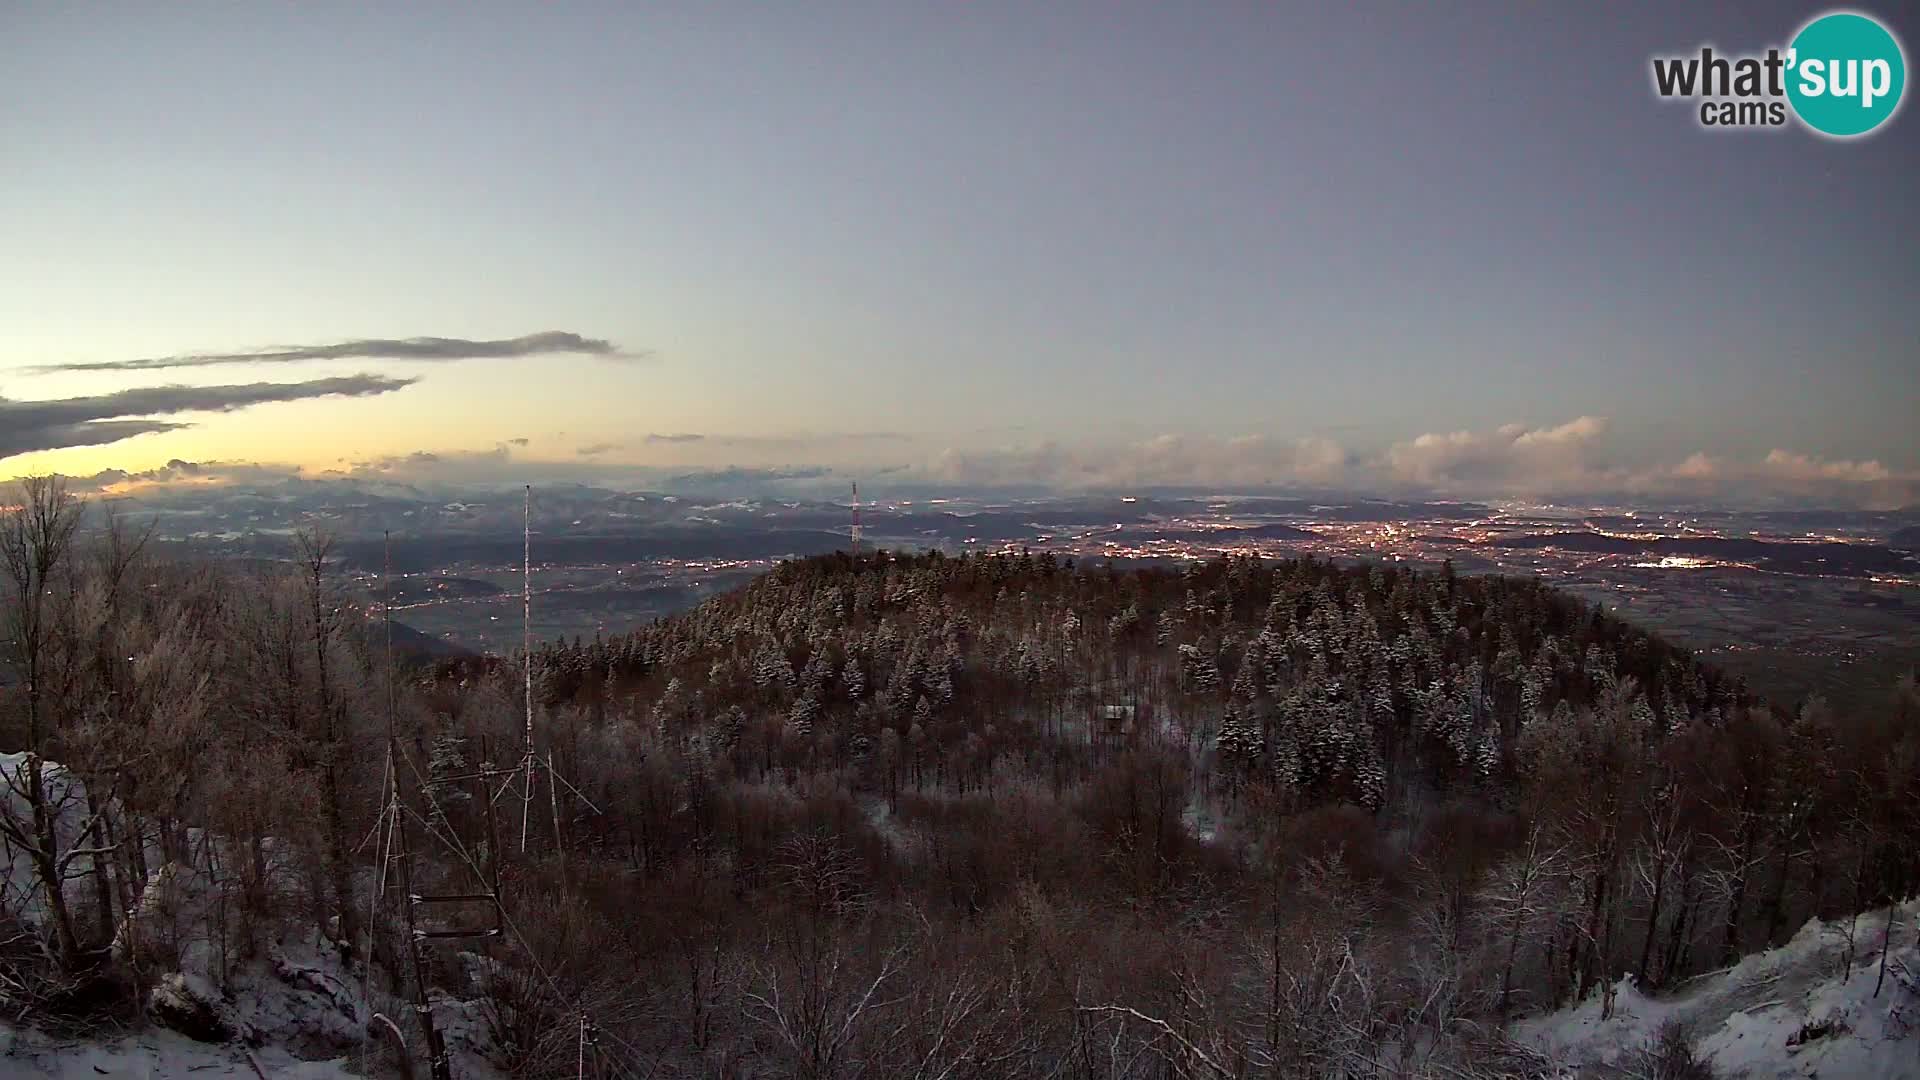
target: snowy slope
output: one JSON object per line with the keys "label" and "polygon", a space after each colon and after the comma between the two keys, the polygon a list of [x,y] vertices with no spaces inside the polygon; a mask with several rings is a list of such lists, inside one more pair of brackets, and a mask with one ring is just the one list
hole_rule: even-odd
{"label": "snowy slope", "polygon": [[[394,1074],[373,1045],[328,1059],[304,1060],[280,1045],[268,1044],[251,1050],[240,1044],[211,1045],[168,1031],[155,1029],[103,1040],[62,1039],[28,1029],[16,1029],[0,1022],[0,1077],[47,1077],[56,1080],[99,1080],[103,1076],[133,1080],[214,1080],[225,1077],[274,1080],[363,1080],[368,1077]],[[454,1076],[467,1080],[496,1080],[501,1074],[483,1054],[484,1028],[475,1006],[444,1000],[435,1006],[452,1056]]]}
{"label": "snowy slope", "polygon": [[[0,834],[0,909],[18,915],[30,923],[37,923],[46,917],[47,899],[29,856]],[[46,799],[55,809],[55,832],[62,851],[74,847],[87,820],[84,787],[57,763],[43,761],[41,776]],[[33,820],[31,805],[24,796],[29,786],[27,755],[20,753],[0,753],[0,815],[30,833]],[[94,868],[91,856],[78,855],[67,869],[69,878],[64,894],[71,898],[79,892],[75,882]]]}
{"label": "snowy slope", "polygon": [[1709,1059],[1722,1077],[1777,1078],[1920,1078],[1920,945],[1914,944],[1919,902],[1895,908],[1895,933],[1884,986],[1874,995],[1885,926],[1884,910],[1861,915],[1855,928],[1854,964],[1846,968],[1848,921],[1810,921],[1786,946],[1747,957],[1734,967],[1695,979],[1672,995],[1654,998],[1639,993],[1627,979],[1619,985],[1614,1015],[1603,1022],[1599,1000],[1515,1025],[1514,1037],[1573,1065],[1621,1065],[1670,1021],[1687,1025],[1697,1051]]}
{"label": "snowy slope", "polygon": [[250,1052],[237,1046],[211,1046],[167,1031],[151,1031],[104,1041],[59,1040],[34,1031],[16,1031],[0,1024],[0,1075],[11,1077],[48,1077],[57,1080],[99,1080],[103,1076],[141,1080],[168,1080],[191,1077],[201,1080],[223,1077],[245,1077],[255,1080],[263,1073],[269,1080],[345,1080],[356,1075],[349,1071],[349,1059],[314,1062],[296,1060],[277,1048],[267,1047]]}
{"label": "snowy slope", "polygon": [[[176,1000],[200,1002],[234,1038],[225,1044],[201,1043],[160,1027],[104,1041],[67,1040],[0,1021],[0,1077],[249,1077],[273,1080],[324,1080],[361,1074],[378,1063],[382,1046],[367,1035],[375,1012],[404,1021],[411,1008],[396,1001],[360,968],[349,969],[332,942],[308,924],[291,922],[263,935],[257,954],[246,955],[235,932],[238,882],[230,872],[247,854],[218,836],[191,828],[186,835],[187,862],[166,863],[151,842],[146,853],[153,870],[130,917],[121,923],[114,944],[116,958],[171,956],[171,970],[159,974],[150,1009],[164,992]],[[478,1005],[434,992],[434,1013],[460,1077],[488,1078],[497,1074],[488,1061],[487,1029]],[[0,907],[34,924],[47,918],[46,894],[26,854],[0,839]],[[63,846],[73,844],[87,818],[83,787],[57,764],[47,762],[43,772]],[[30,822],[30,810],[24,798],[24,755],[0,753],[0,812]],[[263,845],[269,888],[284,895],[298,893],[301,854],[269,838]],[[83,856],[72,865],[77,873],[92,869]],[[71,880],[66,887],[70,900],[82,892]]]}

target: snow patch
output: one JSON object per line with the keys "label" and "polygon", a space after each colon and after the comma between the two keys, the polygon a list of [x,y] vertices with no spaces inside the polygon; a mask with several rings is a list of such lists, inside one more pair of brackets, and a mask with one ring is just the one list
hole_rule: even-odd
{"label": "snow patch", "polygon": [[[0,875],[0,911],[12,913],[31,925],[42,925],[49,914],[48,897],[28,851],[15,844],[6,834],[0,832],[0,859],[4,859],[4,873]],[[40,760],[41,787],[45,801],[53,809],[55,836],[60,852],[65,853],[76,847],[88,817],[85,786],[58,763]],[[10,826],[31,837],[35,821],[27,795],[32,779],[26,753],[0,753],[0,814]],[[83,880],[95,869],[91,855],[80,854],[67,865],[63,893],[69,901],[77,900]]]}
{"label": "snow patch", "polygon": [[[348,964],[338,941],[304,922],[283,923],[277,935],[261,931],[250,954],[239,916],[244,900],[238,868],[258,865],[267,894],[291,897],[303,886],[299,851],[270,837],[255,849],[194,828],[187,832],[179,861],[167,862],[150,838],[143,846],[151,872],[130,915],[116,928],[114,958],[152,968],[162,961],[146,1000],[150,1018],[164,1027],[98,1040],[66,1039],[0,1022],[0,1076],[31,1075],[89,1080],[105,1075],[144,1078],[237,1076],[275,1080],[327,1080],[365,1074],[365,1054],[386,1052],[369,1027],[377,1011],[404,1023],[411,1011],[379,988],[384,979],[369,980],[364,963]],[[482,1007],[435,990],[432,1008],[459,1076],[485,1079],[499,1074],[489,1061],[490,1041]],[[29,854],[0,835],[0,904],[31,924],[44,922],[50,908]],[[78,842],[89,817],[84,787],[57,763],[41,761],[42,778],[63,852]],[[0,753],[0,810],[31,831],[26,755]],[[82,854],[68,866],[67,896],[80,901],[91,862]]]}
{"label": "snow patch", "polygon": [[358,1080],[346,1058],[324,1061],[302,1061],[273,1046],[251,1050],[235,1045],[211,1046],[168,1031],[143,1032],[100,1041],[62,1040],[30,1030],[17,1030],[0,1023],[0,1075],[45,1077],[49,1080],[100,1080],[101,1076],[153,1080],[211,1080],[223,1077],[276,1080]]}
{"label": "snow patch", "polygon": [[1913,939],[1920,901],[1894,907],[1894,944],[1887,956],[1887,976],[1875,997],[1887,927],[1885,910],[1862,914],[1857,921],[1851,966],[1847,961],[1848,921],[1810,921],[1787,945],[1746,957],[1733,967],[1693,979],[1672,996],[1654,997],[1641,993],[1630,978],[1617,983],[1614,1014],[1604,1019],[1598,998],[1514,1026],[1515,1039],[1571,1063],[1586,1066],[1622,1066],[1669,1022],[1685,1026],[1696,1048],[1723,1076],[1748,1078],[1857,1077],[1920,1079],[1920,945]]}

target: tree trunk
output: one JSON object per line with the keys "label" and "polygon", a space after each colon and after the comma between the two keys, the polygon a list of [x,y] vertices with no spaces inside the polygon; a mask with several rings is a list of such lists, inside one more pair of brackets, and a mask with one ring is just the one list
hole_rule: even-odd
{"label": "tree trunk", "polygon": [[248,839],[249,860],[251,868],[247,885],[246,905],[251,915],[264,917],[268,908],[270,892],[269,867],[265,853],[263,839],[256,829]]}
{"label": "tree trunk", "polygon": [[1738,960],[1740,924],[1744,906],[1748,882],[1748,868],[1750,864],[1753,844],[1750,826],[1743,825],[1743,836],[1738,865],[1729,902],[1724,931],[1723,963],[1730,965]]}
{"label": "tree trunk", "polygon": [[[109,941],[113,938],[116,921],[111,868],[111,859],[106,853],[90,855],[92,866],[91,878],[97,910],[98,940]],[[104,817],[93,789],[89,785],[86,799],[89,814],[92,824],[85,842],[96,850],[107,848],[102,827]]]}
{"label": "tree trunk", "polygon": [[70,973],[79,969],[81,949],[65,893],[55,820],[54,808],[49,806],[42,763],[38,754],[30,751],[27,756],[28,789],[27,793],[34,819],[35,845],[32,860],[48,899],[49,911],[54,920],[62,968]]}
{"label": "tree trunk", "polygon": [[1599,939],[1599,922],[1607,885],[1607,873],[1603,870],[1598,872],[1589,888],[1590,900],[1584,924],[1571,935],[1569,951],[1569,974],[1575,981],[1575,1002],[1584,1001],[1595,984],[1595,963]]}
{"label": "tree trunk", "polygon": [[1888,906],[1877,980],[1873,997],[1877,1000],[1884,985],[1891,942],[1896,928],[1896,906],[1890,902]]}
{"label": "tree trunk", "polygon": [[1647,919],[1647,925],[1637,969],[1637,979],[1642,986],[1649,985],[1650,968],[1666,884],[1666,867],[1664,857],[1655,870],[1654,886]]}
{"label": "tree trunk", "polygon": [[1795,865],[1791,842],[1783,850],[1779,874],[1767,903],[1767,943],[1769,947],[1780,944],[1780,937],[1785,921],[1785,899]]}
{"label": "tree trunk", "polygon": [[135,900],[144,890],[152,872],[147,862],[146,853],[146,829],[142,816],[134,815],[128,820],[131,826],[130,835],[126,838],[127,858],[133,870],[134,880],[129,883],[129,892]]}
{"label": "tree trunk", "polygon": [[338,771],[334,763],[329,761],[322,773],[326,820],[328,853],[328,871],[339,923],[340,945],[343,957],[351,956],[359,929],[352,884],[352,871],[346,847],[346,831]]}
{"label": "tree trunk", "polygon": [[[138,845],[129,839],[139,835],[137,824],[130,830],[116,830],[110,818],[104,824],[107,843],[113,850],[111,857],[115,863],[116,902],[123,918],[130,918],[137,902],[140,890],[144,887],[144,877],[136,877],[130,850]],[[130,838],[123,838],[122,833],[130,833]]]}
{"label": "tree trunk", "polygon": [[1679,911],[1670,930],[1661,968],[1663,982],[1683,969],[1686,957],[1684,945],[1693,918],[1696,899],[1691,852],[1682,859],[1677,872],[1681,891]]}
{"label": "tree trunk", "polygon": [[1515,913],[1513,925],[1509,933],[1509,939],[1504,962],[1499,1003],[1499,1016],[1504,1021],[1510,1014],[1513,977],[1519,947],[1524,911]]}

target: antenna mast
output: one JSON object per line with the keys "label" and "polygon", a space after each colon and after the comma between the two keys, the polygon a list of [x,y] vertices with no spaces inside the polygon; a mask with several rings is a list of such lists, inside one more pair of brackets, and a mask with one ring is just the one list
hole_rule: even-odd
{"label": "antenna mast", "polygon": [[525,777],[521,839],[521,848],[524,853],[527,846],[528,827],[533,796],[535,763],[534,732],[533,663],[530,622],[531,600],[531,484],[525,487],[523,538],[524,543],[523,564],[523,660],[525,684],[525,741],[523,762]]}
{"label": "antenna mast", "polygon": [[[382,845],[383,863],[399,862],[399,888],[403,898],[406,934],[414,975],[414,1009],[424,1029],[433,1080],[452,1080],[452,1066],[444,1037],[435,1025],[426,984],[427,950],[434,939],[495,938],[510,931],[532,958],[531,948],[510,922],[500,893],[498,848],[493,807],[525,772],[524,807],[531,808],[535,772],[542,766],[534,751],[531,629],[531,485],[526,486],[523,567],[523,646],[525,650],[527,707],[526,747],[522,764],[511,770],[496,769],[485,736],[481,737],[484,759],[476,771],[438,777],[426,774],[403,752],[397,737],[397,684],[392,648],[390,533],[382,579],[387,658],[387,808],[382,814],[393,849]],[[406,818],[411,813],[401,801],[397,767],[403,762],[410,767],[432,812],[429,818],[415,814],[429,838],[441,841],[469,868],[482,891],[423,895],[416,892]],[[443,812],[433,788],[474,781],[485,821],[486,841],[484,860],[476,860]],[[433,905],[447,905],[468,909],[482,903],[492,910],[492,925],[455,924],[423,927],[420,915]],[[558,809],[558,788],[562,784],[595,815],[601,811],[556,771],[551,743],[544,766],[549,774],[556,851],[565,881],[565,850]],[[579,1069],[584,1069],[584,1049],[593,1028],[583,1011]],[[406,1041],[389,1019],[376,1013],[374,1019],[385,1021],[406,1054]],[[495,794],[491,782],[504,776],[507,782]],[[527,814],[523,810],[522,847],[526,844]],[[386,892],[383,873],[375,904]]]}
{"label": "antenna mast", "polygon": [[852,553],[854,557],[858,559],[862,533],[860,511],[860,504],[857,481],[852,481],[852,519],[850,533]]}
{"label": "antenna mast", "polygon": [[530,527],[531,489],[529,484],[525,490],[523,537],[523,648],[525,660],[525,711],[526,751],[529,756],[533,753],[534,723],[532,657],[530,620],[531,600],[531,531]]}
{"label": "antenna mast", "polygon": [[[564,782],[555,769],[553,749],[550,741],[545,762],[540,761],[536,751],[534,724],[535,713],[533,668],[534,658],[531,641],[531,485],[526,486],[524,516],[523,595],[523,642],[525,673],[525,745],[521,768],[524,772],[523,807],[521,837],[521,851],[526,852],[536,774],[544,766],[549,780],[549,801],[552,814],[556,856],[564,872],[566,859],[558,803],[558,787]],[[567,787],[596,814],[600,811],[569,782]]]}

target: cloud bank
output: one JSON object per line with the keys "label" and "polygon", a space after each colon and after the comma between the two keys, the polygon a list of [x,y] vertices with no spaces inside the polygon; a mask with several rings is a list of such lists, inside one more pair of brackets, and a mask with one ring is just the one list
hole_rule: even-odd
{"label": "cloud bank", "polygon": [[113,443],[139,435],[175,430],[192,425],[154,418],[187,413],[226,413],[260,404],[339,396],[358,397],[390,393],[418,381],[371,374],[361,374],[291,383],[259,383],[197,387],[169,386],[130,389],[101,395],[38,401],[19,401],[0,398],[0,459],[36,451]]}
{"label": "cloud bank", "polygon": [[277,346],[258,350],[222,353],[195,353],[129,360],[42,365],[26,369],[32,373],[134,371],[208,367],[243,364],[283,364],[346,359],[381,359],[425,363],[442,363],[470,359],[522,357],[555,354],[581,354],[613,359],[641,359],[648,354],[624,351],[606,339],[589,338],[569,331],[547,331],[510,339],[480,340],[440,337],[419,337],[403,339],[360,339],[328,344]]}
{"label": "cloud bank", "polygon": [[644,438],[644,443],[657,446],[702,444],[706,445],[769,450],[795,450],[831,447],[837,444],[852,445],[911,441],[913,437],[903,433],[886,431],[810,433],[775,435],[711,434],[699,433],[649,433]]}
{"label": "cloud bank", "polygon": [[1920,504],[1920,472],[1895,470],[1876,460],[1826,459],[1778,447],[1760,459],[1735,460],[1697,452],[1677,462],[1627,464],[1617,458],[1606,417],[1584,415],[1553,426],[1510,424],[1493,429],[1424,433],[1372,453],[1354,452],[1328,439],[1278,440],[1262,436],[1231,438],[1167,435],[1124,446],[1068,446],[1053,442],[988,450],[948,449],[924,469],[930,479],[967,485],[1083,489],[1186,487],[1232,490],[1287,487],[1471,498],[1603,499],[1624,498],[1736,502],[1792,500],[1809,504],[1894,509]]}
{"label": "cloud bank", "polygon": [[1171,434],[1116,448],[1069,447],[1053,441],[1001,450],[946,450],[929,467],[932,478],[969,485],[1086,488],[1145,486],[1255,487],[1339,483],[1350,472],[1350,455],[1337,444],[1325,439],[1277,440],[1259,434],[1229,439]]}
{"label": "cloud bank", "polygon": [[[100,485],[263,483],[277,477],[428,488],[482,488],[524,483],[574,483],[620,490],[685,487],[695,475],[745,493],[769,494],[798,482],[887,476],[894,484],[1067,491],[1185,488],[1227,493],[1278,490],[1481,499],[1505,497],[1586,504],[1794,505],[1885,510],[1920,505],[1920,471],[1895,469],[1878,460],[1831,459],[1779,447],[1762,456],[1734,457],[1698,452],[1677,460],[1621,462],[1605,417],[1581,416],[1559,424],[1426,433],[1365,453],[1326,439],[1165,435],[1126,445],[1068,445],[1056,442],[936,451],[935,444],[903,445],[900,461],[853,464],[861,444],[906,438],[884,433],[809,436],[639,435],[624,443],[585,443],[553,460],[528,456],[519,439],[504,440],[490,449],[423,450],[355,461],[318,473],[265,464],[176,462],[145,473],[105,472]],[[71,420],[91,442],[173,426],[126,409],[181,405],[152,395],[255,391],[244,387],[126,392],[90,403],[141,395],[141,399],[80,409],[95,420],[43,415],[41,443],[51,442]],[[10,437],[15,410],[67,403],[0,403]],[[621,461],[619,451],[660,450],[652,461]],[[692,452],[702,460],[669,464],[676,455]]]}
{"label": "cloud bank", "polygon": [[1920,505],[1920,472],[1899,472],[1876,460],[1829,459],[1776,447],[1761,459],[1744,461],[1696,453],[1677,464],[1635,474],[1626,488],[1629,492],[1692,497],[1785,498],[1809,504],[1856,505],[1871,509],[1898,509]]}
{"label": "cloud bank", "polygon": [[1397,484],[1440,490],[1494,491],[1541,494],[1581,489],[1597,490],[1624,478],[1594,461],[1608,424],[1605,417],[1582,416],[1557,426],[1536,429],[1513,423],[1489,432],[1428,433],[1388,447],[1384,457],[1386,479]]}

